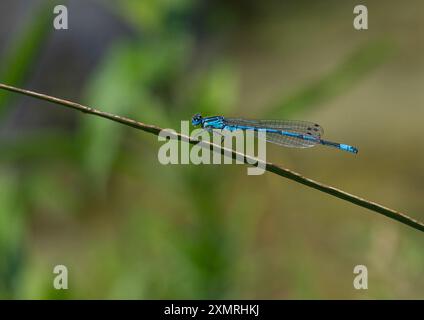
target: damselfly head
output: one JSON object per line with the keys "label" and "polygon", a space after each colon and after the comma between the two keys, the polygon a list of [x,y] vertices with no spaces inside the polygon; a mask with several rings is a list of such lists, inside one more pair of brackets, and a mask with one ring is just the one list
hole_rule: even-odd
{"label": "damselfly head", "polygon": [[197,126],[201,124],[202,123],[202,119],[203,119],[201,115],[202,114],[197,113],[199,114],[195,114],[192,118],[192,124],[193,126]]}

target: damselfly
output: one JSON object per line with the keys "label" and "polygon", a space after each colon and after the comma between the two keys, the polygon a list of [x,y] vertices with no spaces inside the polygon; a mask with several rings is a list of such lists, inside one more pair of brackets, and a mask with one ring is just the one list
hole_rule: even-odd
{"label": "damselfly", "polygon": [[238,130],[250,130],[258,132],[266,132],[266,141],[272,143],[288,147],[303,148],[311,147],[319,144],[334,147],[338,149],[353,153],[358,153],[358,149],[349,145],[333,142],[321,139],[323,132],[323,128],[319,125],[311,122],[291,120],[251,120],[235,118],[228,118],[221,116],[202,117],[199,113],[192,117],[192,125],[201,127],[210,132],[214,129],[226,130],[232,132]]}

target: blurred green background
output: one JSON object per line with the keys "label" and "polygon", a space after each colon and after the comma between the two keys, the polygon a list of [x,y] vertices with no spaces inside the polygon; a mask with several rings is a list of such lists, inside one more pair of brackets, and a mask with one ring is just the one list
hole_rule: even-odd
{"label": "blurred green background", "polygon": [[[424,298],[424,234],[379,215],[267,172],[261,176],[247,176],[244,165],[160,165],[156,158],[160,144],[155,136],[41,101],[0,92],[0,297],[11,299],[80,299],[95,298],[142,299],[226,298],[243,299]],[[421,127],[424,114],[424,39],[424,2],[419,0],[402,1],[360,1],[369,9],[369,31],[356,31],[352,25],[356,1],[128,0],[59,1],[3,0],[0,4],[0,82],[54,95],[163,127],[179,128],[181,120],[188,120],[195,113],[262,118],[311,120],[324,126],[327,138],[360,147],[358,156],[323,147],[299,150],[269,146],[267,158],[272,162],[424,220],[424,140]],[[69,30],[59,32],[53,28],[53,6],[59,3],[69,6]],[[69,271],[69,290],[55,290],[52,285],[54,265],[65,264]],[[353,268],[361,263],[368,267],[369,290],[353,289]]]}

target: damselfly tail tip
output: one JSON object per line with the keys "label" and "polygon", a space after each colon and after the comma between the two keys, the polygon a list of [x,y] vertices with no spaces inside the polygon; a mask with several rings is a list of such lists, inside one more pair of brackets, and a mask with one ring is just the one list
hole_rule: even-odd
{"label": "damselfly tail tip", "polygon": [[357,154],[359,150],[356,148],[352,146],[344,144],[340,144],[340,149],[346,151],[356,154]]}

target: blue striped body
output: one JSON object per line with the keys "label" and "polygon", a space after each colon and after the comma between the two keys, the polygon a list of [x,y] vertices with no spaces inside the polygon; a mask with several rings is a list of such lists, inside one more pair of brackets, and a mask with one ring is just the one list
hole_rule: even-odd
{"label": "blue striped body", "polygon": [[200,126],[206,130],[210,131],[214,129],[225,130],[232,132],[238,130],[252,130],[258,132],[266,132],[266,141],[277,144],[289,147],[295,147],[302,148],[311,147],[319,144],[334,147],[341,150],[353,153],[358,153],[358,149],[352,146],[333,142],[321,139],[324,130],[317,124],[305,121],[283,120],[252,120],[228,118],[221,116],[202,117],[200,114],[195,114],[192,119],[193,126]]}

